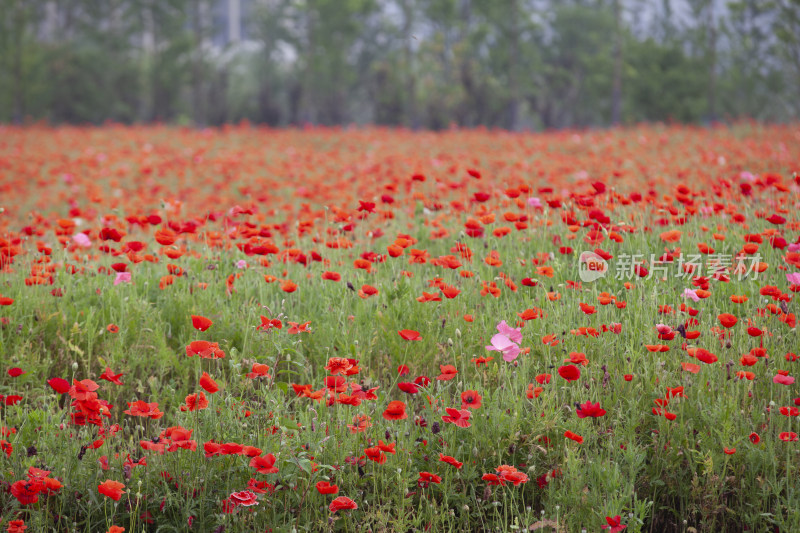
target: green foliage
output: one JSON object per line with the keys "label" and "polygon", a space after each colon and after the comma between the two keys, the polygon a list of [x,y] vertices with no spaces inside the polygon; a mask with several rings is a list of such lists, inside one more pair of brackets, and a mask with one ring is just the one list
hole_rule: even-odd
{"label": "green foliage", "polygon": [[[615,102],[619,101],[624,122],[675,120],[685,122],[751,117],[761,120],[787,120],[800,114],[794,93],[800,79],[800,5],[797,0],[730,0],[724,3],[691,0],[687,18],[673,12],[670,2],[615,1],[491,0],[283,0],[242,3],[245,43],[226,42],[226,0],[72,0],[66,3],[43,0],[0,0],[0,121],[46,120],[55,123],[149,122],[158,121],[215,125],[243,120],[274,125],[371,123],[440,129],[452,125],[502,127],[511,129],[601,126],[610,123]],[[614,82],[621,90],[615,101]]]}

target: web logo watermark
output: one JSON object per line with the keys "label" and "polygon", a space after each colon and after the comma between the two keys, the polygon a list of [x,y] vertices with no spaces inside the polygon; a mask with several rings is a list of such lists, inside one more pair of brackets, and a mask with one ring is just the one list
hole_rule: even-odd
{"label": "web logo watermark", "polygon": [[649,262],[644,254],[631,254],[621,253],[616,258],[614,279],[619,280],[648,279],[656,277],[664,279],[671,278],[694,280],[706,277],[721,280],[730,280],[735,277],[737,281],[758,279],[758,274],[766,268],[766,264],[762,263],[760,253],[749,256],[719,253],[705,255],[699,254],[682,254],[667,257],[666,254],[658,257],[654,254],[649,254]]}
{"label": "web logo watermark", "polygon": [[595,252],[587,251],[581,253],[579,260],[579,277],[584,282],[592,282],[605,276],[609,270],[609,266],[606,260]]}
{"label": "web logo watermark", "polygon": [[[737,254],[682,254],[677,255],[665,254],[658,256],[649,253],[649,262],[646,254],[620,253],[614,260],[614,279],[622,281],[626,280],[659,278],[663,279],[670,278],[697,280],[706,277],[726,281],[734,278],[738,281],[758,279],[758,274],[766,269],[767,265],[761,262],[760,253],[749,256]],[[595,252],[583,251],[579,258],[579,277],[584,282],[596,281],[606,276],[612,268],[606,259]]]}

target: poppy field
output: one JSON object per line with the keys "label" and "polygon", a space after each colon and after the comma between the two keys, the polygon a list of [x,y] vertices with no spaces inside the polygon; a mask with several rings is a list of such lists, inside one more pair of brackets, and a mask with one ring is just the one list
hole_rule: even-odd
{"label": "poppy field", "polygon": [[380,129],[317,128],[274,130],[243,125],[203,130],[162,126],[0,127],[0,530],[12,532],[552,531],[556,532],[800,531],[799,364],[795,294],[800,291],[800,127],[744,123],[707,128],[657,125],[606,130],[523,133],[482,130],[426,132]]}

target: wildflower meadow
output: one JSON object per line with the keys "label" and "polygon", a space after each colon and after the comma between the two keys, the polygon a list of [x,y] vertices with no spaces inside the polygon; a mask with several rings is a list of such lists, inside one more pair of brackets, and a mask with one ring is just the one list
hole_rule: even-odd
{"label": "wildflower meadow", "polygon": [[315,127],[277,130],[241,124],[212,129],[107,124],[101,127],[0,126],[0,530],[10,532],[471,532],[475,531],[626,532],[800,532],[800,404],[796,293],[800,291],[800,128],[796,125],[761,125],[744,121],[730,126],[651,126],[522,134],[482,129],[415,132],[400,129]]}

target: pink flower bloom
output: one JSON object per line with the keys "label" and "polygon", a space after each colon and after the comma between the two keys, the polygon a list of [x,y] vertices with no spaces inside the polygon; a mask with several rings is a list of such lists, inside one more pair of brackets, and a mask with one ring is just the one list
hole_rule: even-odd
{"label": "pink flower bloom", "polygon": [[688,289],[684,289],[684,291],[682,295],[683,298],[689,298],[693,300],[694,302],[698,302],[700,299],[695,290],[690,289],[686,288]]}
{"label": "pink flower bloom", "polygon": [[658,324],[657,323],[656,328],[659,334],[668,334],[672,333],[672,328],[669,326],[662,324]]}
{"label": "pink flower bloom", "polygon": [[121,283],[130,283],[131,281],[131,273],[129,272],[117,272],[114,284],[115,287]]}
{"label": "pink flower bloom", "polygon": [[88,248],[92,245],[91,241],[88,236],[84,233],[79,233],[72,237],[76,245],[84,248]]}
{"label": "pink flower bloom", "polygon": [[774,375],[773,381],[774,383],[784,385],[790,385],[794,383],[795,379],[790,376],[780,374]]}
{"label": "pink flower bloom", "polygon": [[528,206],[537,209],[543,208],[541,201],[538,197],[529,197],[527,201]]}
{"label": "pink flower bloom", "polygon": [[491,346],[486,346],[487,351],[498,351],[503,354],[503,358],[506,362],[510,362],[514,360],[518,357],[520,350],[519,346],[511,341],[506,335],[500,334],[495,334],[491,340]]}
{"label": "pink flower bloom", "polygon": [[747,181],[752,182],[756,181],[757,177],[751,173],[747,171],[742,171],[740,174],[740,178],[743,180]]}
{"label": "pink flower bloom", "polygon": [[236,266],[236,268],[240,269],[244,269],[248,268],[248,265],[246,261],[242,259],[242,260],[237,261]]}
{"label": "pink flower bloom", "polygon": [[512,342],[517,343],[521,342],[522,338],[521,332],[521,328],[513,328],[508,325],[504,319],[497,325],[497,329],[499,333],[504,335],[509,338]]}
{"label": "pink flower bloom", "polygon": [[800,284],[800,272],[796,272],[792,273],[787,273],[786,276],[788,283],[795,285],[796,285]]}

